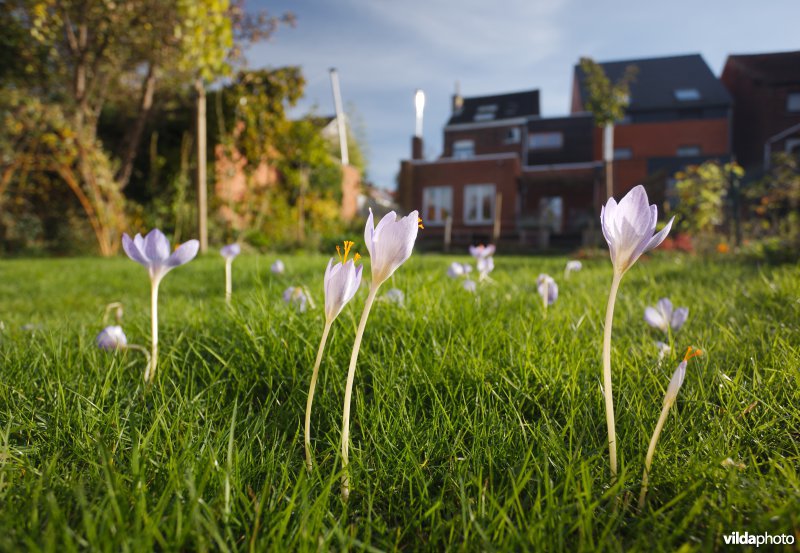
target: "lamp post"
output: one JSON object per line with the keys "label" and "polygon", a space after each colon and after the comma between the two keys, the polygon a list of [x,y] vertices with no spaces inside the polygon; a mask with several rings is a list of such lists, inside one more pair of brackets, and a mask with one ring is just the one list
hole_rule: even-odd
{"label": "lamp post", "polygon": [[416,123],[415,132],[415,136],[422,139],[423,129],[423,114],[425,103],[425,93],[420,89],[416,89],[414,98],[415,104]]}

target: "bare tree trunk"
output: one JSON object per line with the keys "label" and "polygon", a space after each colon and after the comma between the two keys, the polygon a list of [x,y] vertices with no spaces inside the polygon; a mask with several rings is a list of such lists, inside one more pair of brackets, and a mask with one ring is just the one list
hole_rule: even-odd
{"label": "bare tree trunk", "polygon": [[142,87],[142,93],[139,105],[138,113],[133,125],[127,134],[125,142],[125,150],[122,157],[122,164],[115,178],[121,191],[129,184],[133,168],[134,163],[143,132],[148,118],[152,110],[156,81],[156,77],[154,64],[150,63],[148,67],[148,71]]}
{"label": "bare tree trunk", "polygon": [[206,173],[207,163],[206,105],[206,93],[204,85],[201,79],[196,79],[195,86],[197,93],[197,155],[197,196],[198,218],[198,236],[200,244],[200,252],[205,253],[208,248],[207,211],[207,177]]}
{"label": "bare tree trunk", "polygon": [[305,166],[301,171],[300,188],[297,202],[298,218],[297,238],[299,243],[303,243],[305,240],[305,195],[308,187],[309,173],[309,169]]}

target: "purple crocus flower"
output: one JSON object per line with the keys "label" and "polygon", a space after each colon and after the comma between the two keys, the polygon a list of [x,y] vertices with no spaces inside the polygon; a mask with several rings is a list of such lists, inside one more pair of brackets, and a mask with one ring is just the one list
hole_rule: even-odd
{"label": "purple crocus flower", "polygon": [[674,216],[660,232],[655,233],[657,218],[657,208],[655,204],[649,204],[647,194],[643,185],[637,185],[618,204],[613,198],[609,198],[606,204],[601,210],[601,225],[604,236],[609,246],[611,259],[616,273],[622,274],[629,269],[642,254],[658,246],[666,238],[674,220]]}
{"label": "purple crocus flower", "polygon": [[404,302],[404,293],[400,290],[396,288],[392,288],[387,291],[384,295],[385,300],[396,305],[403,306]]}
{"label": "purple crocus flower", "polygon": [[476,262],[477,268],[479,275],[479,280],[483,281],[488,277],[489,273],[493,271],[494,267],[493,257],[490,255],[482,257],[479,257]]}
{"label": "purple crocus flower", "polygon": [[158,290],[161,279],[172,269],[189,262],[197,255],[200,243],[196,240],[189,240],[178,247],[175,251],[171,253],[170,242],[159,229],[153,229],[144,238],[138,233],[132,240],[127,234],[123,234],[122,242],[124,250],[131,259],[147,268],[151,281],[151,359],[145,375],[146,380],[153,381],[157,367],[158,357]]}
{"label": "purple crocus flower", "polygon": [[370,210],[365,229],[365,243],[370,256],[372,275],[372,287],[377,287],[391,276],[411,255],[418,232],[420,221],[417,210],[404,217],[398,217],[394,210],[388,213],[375,226],[372,211]]}
{"label": "purple crocus flower", "polygon": [[452,262],[448,269],[447,273],[450,278],[457,278],[463,276],[465,276],[472,271],[472,266],[466,263]]}
{"label": "purple crocus flower", "polygon": [[689,311],[687,306],[674,309],[671,301],[667,298],[663,298],[658,301],[656,307],[648,307],[645,309],[644,320],[651,326],[660,330],[667,334],[671,328],[673,332],[677,332],[687,320]]}
{"label": "purple crocus flower", "polygon": [[283,293],[283,299],[285,303],[294,306],[302,313],[306,311],[308,307],[310,298],[302,286],[297,286],[295,287],[288,287]]}
{"label": "purple crocus flower", "polygon": [[495,245],[481,245],[475,246],[470,246],[469,249],[470,255],[477,259],[487,258],[493,256],[496,250]]}
{"label": "purple crocus flower", "polygon": [[220,253],[226,260],[232,260],[236,257],[241,253],[241,248],[240,244],[236,243],[232,243],[225,246],[221,248]]}
{"label": "purple crocus flower", "polygon": [[279,259],[278,258],[271,266],[271,272],[274,274],[283,274],[285,271],[285,266],[283,262]]}
{"label": "purple crocus flower", "polygon": [[569,260],[566,264],[564,274],[565,278],[568,278],[569,274],[573,272],[577,272],[582,270],[582,265],[581,261],[577,260]]}
{"label": "purple crocus flower", "polygon": [[125,349],[127,346],[127,338],[121,326],[115,325],[104,327],[104,329],[96,336],[96,343],[99,348],[104,350],[111,351],[121,349]]}
{"label": "purple crocus flower", "polygon": [[538,293],[542,298],[545,308],[555,302],[558,296],[558,287],[554,279],[550,276],[546,274],[540,274],[537,279],[537,285]]}
{"label": "purple crocus flower", "polygon": [[138,233],[132,240],[127,233],[123,235],[122,240],[123,248],[128,257],[147,268],[152,282],[157,283],[172,269],[189,262],[197,255],[200,243],[196,240],[189,240],[181,245],[172,253],[169,240],[159,229],[152,229],[144,238]]}
{"label": "purple crocus flower", "polygon": [[324,276],[325,310],[326,320],[331,323],[340,313],[344,307],[353,297],[360,287],[363,265],[355,265],[358,258],[336,263],[331,257]]}
{"label": "purple crocus flower", "polygon": [[477,291],[477,284],[474,280],[468,278],[462,282],[463,289],[469,292],[474,293]]}

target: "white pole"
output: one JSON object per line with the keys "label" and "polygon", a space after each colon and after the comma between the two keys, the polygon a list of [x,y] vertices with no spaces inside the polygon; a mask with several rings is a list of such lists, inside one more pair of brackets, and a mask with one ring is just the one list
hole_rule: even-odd
{"label": "white pole", "polygon": [[349,165],[349,158],[345,122],[338,76],[337,70],[331,67],[330,72],[331,85],[333,93],[336,116],[340,143],[341,159],[343,165]]}
{"label": "white pole", "polygon": [[422,139],[423,133],[423,114],[425,103],[425,93],[420,89],[415,90],[415,113],[416,117],[415,136]]}

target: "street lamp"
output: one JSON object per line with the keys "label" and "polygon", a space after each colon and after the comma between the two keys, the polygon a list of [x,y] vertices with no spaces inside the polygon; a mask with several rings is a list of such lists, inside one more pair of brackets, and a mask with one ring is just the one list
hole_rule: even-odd
{"label": "street lamp", "polygon": [[417,89],[414,98],[415,102],[416,124],[415,136],[422,139],[423,127],[423,112],[425,104],[425,94],[421,89]]}

